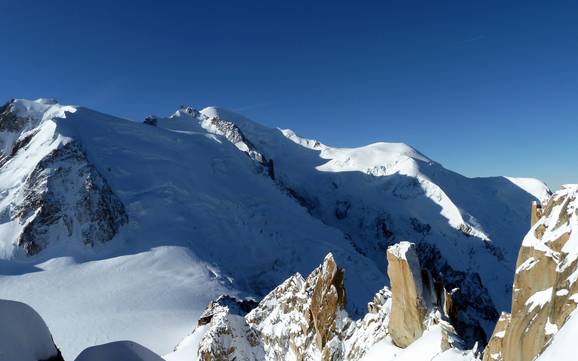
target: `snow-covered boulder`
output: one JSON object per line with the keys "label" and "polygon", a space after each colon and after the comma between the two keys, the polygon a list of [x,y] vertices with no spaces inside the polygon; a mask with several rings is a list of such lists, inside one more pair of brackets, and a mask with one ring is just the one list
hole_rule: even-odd
{"label": "snow-covered boulder", "polygon": [[0,299],[0,360],[5,361],[63,361],[60,352],[54,344],[50,331],[39,314],[34,311],[31,307],[23,303],[14,301]]}
{"label": "snow-covered boulder", "polygon": [[137,343],[130,341],[119,341],[91,347],[90,347],[81,352],[75,360],[76,361],[165,361],[161,357],[145,347]]}
{"label": "snow-covered boulder", "polygon": [[527,361],[533,360],[547,348],[549,343],[556,339],[556,335],[576,308],[578,300],[578,185],[567,185],[557,192],[540,207],[534,206],[534,212],[538,213],[535,223],[524,239],[519,253],[513,289],[512,313],[502,315],[484,355],[484,360]]}

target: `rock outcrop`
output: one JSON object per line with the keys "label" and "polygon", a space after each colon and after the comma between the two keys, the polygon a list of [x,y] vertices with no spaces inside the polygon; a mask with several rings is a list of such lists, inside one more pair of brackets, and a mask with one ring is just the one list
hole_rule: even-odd
{"label": "rock outcrop", "polygon": [[368,305],[368,313],[360,320],[352,320],[345,310],[346,294],[343,282],[345,272],[338,267],[332,255],[328,255],[322,264],[305,279],[299,274],[295,274],[276,288],[255,306],[252,301],[243,301],[224,296],[211,303],[199,319],[197,331],[204,333],[198,351],[198,360],[245,360],[249,361],[276,360],[323,361],[358,361],[378,342],[388,342],[395,349],[407,347],[433,326],[440,327],[443,333],[438,346],[441,351],[465,345],[452,325],[448,313],[451,308],[451,297],[442,287],[436,286],[428,271],[421,268],[414,243],[403,242],[388,249],[389,266],[388,271],[392,284],[392,291],[385,287],[379,291]]}
{"label": "rock outcrop", "polygon": [[392,302],[392,309],[390,317],[389,328],[393,342],[398,346],[404,348],[408,346],[423,334],[428,309],[424,295],[423,279],[420,272],[422,272],[414,244],[407,242],[402,242],[389,248],[387,252],[388,269],[393,297]]}
{"label": "rock outcrop", "polygon": [[128,223],[128,217],[123,204],[113,192],[105,179],[88,160],[85,154],[76,142],[71,142],[57,148],[39,162],[27,179],[17,198],[17,203],[11,208],[10,220],[17,220],[23,227],[16,243],[29,255],[37,254],[50,243],[69,238],[79,238],[87,247],[108,241],[114,237],[122,225]]}
{"label": "rock outcrop", "polygon": [[531,361],[544,351],[554,336],[567,320],[571,312],[575,310],[578,300],[578,185],[568,185],[553,195],[540,210],[534,205],[532,210],[538,218],[524,239],[519,253],[513,289],[512,312],[501,316],[484,355],[484,361],[496,360],[513,361]]}

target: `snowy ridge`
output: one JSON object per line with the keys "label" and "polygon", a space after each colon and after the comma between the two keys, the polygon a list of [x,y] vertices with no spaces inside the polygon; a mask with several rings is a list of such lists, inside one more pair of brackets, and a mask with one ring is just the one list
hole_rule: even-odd
{"label": "snowy ridge", "polygon": [[266,128],[230,111],[212,107],[202,110],[200,114],[206,114],[235,123],[253,144],[258,144],[260,153],[273,161],[276,182],[291,193],[315,217],[347,234],[358,251],[371,258],[382,270],[386,266],[381,256],[388,245],[405,239],[435,244],[453,268],[463,270],[478,269],[484,283],[501,283],[500,287],[491,287],[491,296],[499,309],[508,308],[510,295],[497,289],[508,289],[512,282],[511,270],[515,262],[518,245],[513,239],[521,239],[529,223],[528,204],[536,199],[532,194],[543,195],[550,192],[542,182],[529,179],[517,181],[503,177],[485,178],[467,178],[446,169],[406,144],[398,143],[378,143],[359,148],[332,148],[317,141],[301,138],[292,131]]}

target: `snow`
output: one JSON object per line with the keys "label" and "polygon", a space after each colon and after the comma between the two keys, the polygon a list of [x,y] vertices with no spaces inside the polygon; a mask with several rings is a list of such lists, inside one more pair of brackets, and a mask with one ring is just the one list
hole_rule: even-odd
{"label": "snow", "polygon": [[435,325],[425,332],[423,336],[404,349],[399,348],[392,344],[391,340],[388,338],[375,344],[360,361],[413,361],[418,360],[441,361],[472,361],[477,360],[471,351],[462,352],[452,349],[442,351],[441,347],[442,333],[442,329],[441,325]]}
{"label": "snow", "polygon": [[547,303],[551,301],[553,291],[552,287],[535,293],[527,299],[525,305],[528,306],[528,311],[531,312],[537,307],[541,308]]}
{"label": "snow", "polygon": [[556,293],[557,296],[564,296],[568,294],[570,292],[566,289],[560,289],[562,290],[558,290]]}
{"label": "snow", "polygon": [[162,358],[143,346],[130,341],[117,341],[88,348],[82,352],[74,361],[158,361],[164,361]]}
{"label": "snow", "polygon": [[[359,250],[368,256],[382,271],[387,265],[376,244],[387,242],[384,236],[376,235],[377,222],[386,222],[387,230],[394,234],[396,242],[404,239],[421,240],[435,244],[452,267],[462,270],[477,269],[484,284],[500,284],[488,289],[499,310],[509,309],[511,297],[509,290],[513,280],[513,270],[516,260],[520,241],[526,233],[530,221],[529,210],[531,202],[537,200],[531,193],[544,194],[548,192],[547,187],[538,181],[527,180],[518,184],[532,184],[534,189],[525,189],[505,177],[467,178],[448,170],[408,145],[400,143],[377,143],[358,148],[334,148],[317,141],[300,137],[290,130],[271,129],[255,123],[240,115],[220,108],[211,107],[201,110],[201,114],[211,117],[219,117],[234,122],[265,156],[274,160],[276,181],[300,195],[313,208],[312,215],[350,235]],[[335,214],[340,204],[343,210],[338,218]]]}
{"label": "snow", "polygon": [[[259,297],[296,272],[308,274],[329,251],[346,270],[349,314],[361,316],[374,293],[386,283],[384,244],[402,239],[419,240],[435,244],[454,269],[478,271],[489,291],[499,309],[508,309],[510,295],[502,290],[510,288],[519,240],[527,229],[529,204],[539,192],[539,183],[524,181],[522,187],[505,178],[467,178],[448,170],[411,147],[401,143],[377,143],[359,148],[332,148],[285,131],[264,127],[232,112],[212,107],[197,113],[180,110],[172,117],[159,119],[157,127],[132,122],[76,106],[63,106],[49,99],[15,101],[15,112],[29,120],[21,134],[0,133],[0,140],[10,147],[22,136],[36,131],[30,142],[2,167],[0,186],[0,297],[28,303],[41,313],[68,361],[86,347],[122,339],[134,340],[159,354],[168,354],[191,330],[206,304],[221,293]],[[59,240],[36,256],[26,257],[14,243],[24,224],[8,217],[15,202],[19,202],[23,183],[42,159],[53,150],[74,140],[80,143],[90,162],[96,167],[125,206],[129,221],[109,243],[89,248],[73,237]],[[260,152],[275,163],[275,180],[270,179],[247,154],[248,143],[232,144],[206,120],[217,116],[234,123]],[[198,339],[192,337],[180,350],[193,349]],[[337,203],[346,210],[345,218],[336,218]]]}
{"label": "snow", "polygon": [[193,333],[188,336],[181,342],[177,346],[174,351],[162,357],[167,361],[187,361],[196,360],[200,343],[207,330],[208,325],[203,325],[196,328]]}
{"label": "snow", "polygon": [[43,316],[51,330],[56,344],[60,347],[66,360],[71,360],[86,347],[115,340],[129,339],[142,344],[160,354],[169,352],[188,333],[199,315],[211,299],[222,293],[234,291],[223,285],[226,281],[211,272],[208,265],[200,261],[186,247],[157,247],[149,251],[88,262],[78,262],[69,258],[39,265],[48,269],[15,276],[4,276],[0,278],[0,297],[14,299],[25,302],[33,307]]}
{"label": "snow", "polygon": [[519,187],[523,189],[534,196],[535,198],[541,202],[545,201],[549,197],[551,193],[549,189],[545,183],[537,179],[533,178],[524,178],[508,177],[504,177],[506,178]]}
{"label": "snow", "polygon": [[545,334],[548,335],[553,335],[557,333],[558,331],[558,326],[555,324],[550,322],[549,318],[545,325]]}
{"label": "snow", "polygon": [[36,361],[50,358],[57,355],[58,352],[55,346],[48,328],[40,316],[28,305],[18,302],[0,299],[0,360],[11,361]]}
{"label": "snow", "polygon": [[65,118],[48,118],[42,111],[63,115],[63,109],[32,102],[20,102],[39,122],[39,131],[28,146],[7,163],[0,174],[0,188],[9,190],[0,197],[0,210],[8,211],[24,180],[40,160],[57,147],[73,139],[81,143],[89,159],[102,174],[125,206],[130,221],[110,243],[90,249],[74,238],[59,241],[33,257],[25,257],[13,243],[22,226],[16,221],[0,221],[0,297],[29,303],[43,315],[66,359],[73,359],[85,347],[121,339],[132,339],[159,354],[167,354],[191,331],[198,317],[210,300],[224,294],[260,297],[295,272],[309,273],[329,251],[349,271],[346,281],[350,293],[348,306],[361,311],[385,281],[383,271],[365,257],[359,254],[341,232],[314,218],[293,199],[257,170],[254,162],[222,137],[211,134],[188,119],[179,132],[120,119],[79,107],[73,112],[64,112]]}
{"label": "snow", "polygon": [[405,260],[407,260],[407,252],[414,248],[414,244],[410,242],[404,241],[402,241],[390,247],[388,250],[391,253],[397,258]]}
{"label": "snow", "polygon": [[576,356],[575,346],[576,342],[576,336],[578,333],[578,317],[576,312],[574,312],[565,324],[560,329],[553,339],[549,346],[545,350],[535,361],[551,361],[570,360],[574,360]]}

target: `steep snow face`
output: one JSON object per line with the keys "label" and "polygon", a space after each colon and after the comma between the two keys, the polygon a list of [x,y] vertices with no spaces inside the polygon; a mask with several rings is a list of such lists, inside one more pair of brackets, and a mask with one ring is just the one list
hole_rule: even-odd
{"label": "steep snow face", "polygon": [[98,171],[88,160],[80,144],[58,132],[55,119],[63,119],[68,115],[76,112],[77,108],[57,105],[54,101],[40,99],[35,101],[16,100],[6,105],[0,115],[0,140],[2,144],[0,180],[0,215],[0,257],[9,258],[24,253],[30,255],[37,254],[48,246],[75,247],[74,240],[81,240],[85,245],[93,246],[110,240],[128,220],[122,204],[111,190],[106,181]]}
{"label": "steep snow face", "polygon": [[346,234],[359,253],[371,258],[380,269],[385,269],[384,252],[388,245],[404,240],[434,244],[453,269],[479,273],[484,284],[493,285],[489,290],[497,309],[508,309],[510,302],[510,287],[519,243],[530,224],[529,205],[538,196],[542,197],[550,192],[544,184],[536,180],[499,177],[487,178],[467,178],[446,169],[411,147],[400,143],[378,143],[359,148],[334,148],[315,140],[301,138],[292,131],[267,128],[227,110],[211,107],[200,111],[201,115],[225,120],[234,123],[259,152],[272,163],[275,180],[280,187],[286,190],[307,209],[311,215]]}
{"label": "steep snow face", "polygon": [[0,300],[0,360],[13,361],[38,361],[42,360],[53,361],[62,361],[60,354],[53,341],[50,332],[42,319],[32,308],[25,304],[19,302],[4,300]]}

